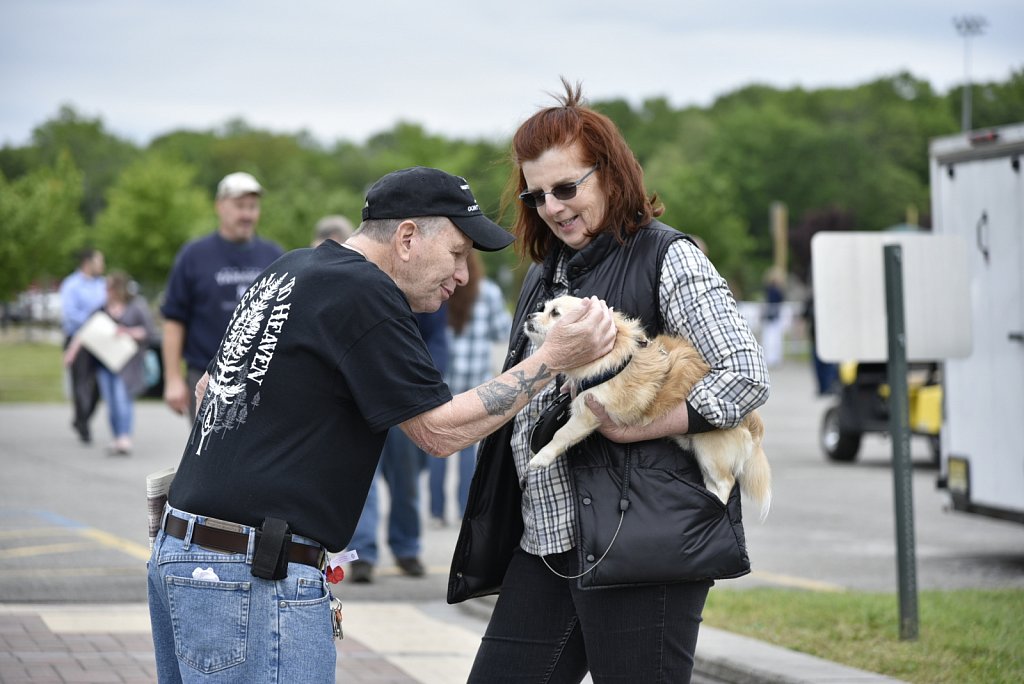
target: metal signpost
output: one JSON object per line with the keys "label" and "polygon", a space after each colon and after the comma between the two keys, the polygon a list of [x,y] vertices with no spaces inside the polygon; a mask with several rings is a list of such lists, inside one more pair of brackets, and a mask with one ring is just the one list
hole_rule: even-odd
{"label": "metal signpost", "polygon": [[900,245],[886,245],[884,249],[884,262],[888,340],[889,418],[892,443],[900,626],[900,638],[904,640],[916,640],[918,636],[918,615],[912,481],[912,467],[910,453],[909,407],[908,399],[906,342],[902,264],[902,249]]}

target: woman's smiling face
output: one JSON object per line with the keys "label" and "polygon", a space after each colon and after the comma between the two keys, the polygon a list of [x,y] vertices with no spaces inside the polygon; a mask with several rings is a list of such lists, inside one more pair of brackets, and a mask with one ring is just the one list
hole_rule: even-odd
{"label": "woman's smiling face", "polygon": [[[560,200],[550,194],[544,195],[544,203],[535,209],[557,238],[573,249],[580,250],[593,239],[587,232],[598,233],[602,227],[607,208],[607,200],[600,181],[601,169],[597,170],[576,187],[576,195],[572,199]],[[523,162],[521,167],[527,191],[549,193],[553,187],[574,183],[594,168],[585,162],[578,145],[567,147],[556,147],[548,149],[535,159]]]}

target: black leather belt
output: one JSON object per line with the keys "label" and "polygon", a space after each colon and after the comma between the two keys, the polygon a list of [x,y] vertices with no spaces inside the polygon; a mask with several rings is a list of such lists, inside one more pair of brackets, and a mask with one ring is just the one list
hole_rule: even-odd
{"label": "black leather belt", "polygon": [[[249,534],[230,531],[195,522],[191,542],[201,546],[224,552],[245,554],[248,550]],[[289,547],[288,561],[320,568],[324,555],[322,548],[293,540]],[[167,514],[164,529],[167,534],[179,539],[185,539],[188,527],[188,520]]]}

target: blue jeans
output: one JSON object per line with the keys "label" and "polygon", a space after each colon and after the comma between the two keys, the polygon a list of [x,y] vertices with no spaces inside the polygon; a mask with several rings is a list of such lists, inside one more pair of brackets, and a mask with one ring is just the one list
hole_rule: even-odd
{"label": "blue jeans", "polygon": [[100,365],[97,375],[100,393],[107,406],[111,428],[114,437],[131,437],[133,426],[133,399],[121,377]]}
{"label": "blue jeans", "polygon": [[457,489],[459,505],[459,516],[461,517],[465,510],[470,485],[475,468],[476,460],[477,444],[474,444],[447,458],[429,458],[429,470],[430,514],[435,518],[444,519],[445,507],[445,494],[444,483],[449,462],[456,461],[458,469],[458,482]]}
{"label": "blue jeans", "polygon": [[[546,567],[540,557],[516,548],[468,680],[470,684],[532,683],[578,684],[589,669],[595,684],[645,682],[685,683],[690,681],[699,625],[711,581],[581,590],[577,580],[559,578]],[[553,568],[565,575],[574,575],[576,550],[545,557]]]}
{"label": "blue jeans", "polygon": [[[247,554],[221,553],[191,544],[191,525],[183,541],[159,531],[148,566],[148,594],[158,678],[163,683],[216,682],[278,683],[283,682],[335,682],[336,655],[329,604],[330,596],[324,575],[319,569],[299,563],[288,563],[288,577],[275,582],[250,575],[254,538],[251,528],[242,528],[250,534]],[[201,522],[205,519],[167,507],[165,514]],[[208,571],[196,578],[196,570]]]}
{"label": "blue jeans", "polygon": [[347,548],[358,552],[360,559],[376,565],[379,558],[377,535],[379,521],[378,492],[379,483],[382,477],[388,484],[390,496],[390,513],[388,517],[387,544],[396,558],[417,557],[421,550],[421,523],[419,509],[419,477],[424,454],[399,428],[392,428],[388,434],[378,467],[353,536]]}
{"label": "blue jeans", "polygon": [[816,378],[818,395],[821,396],[838,392],[839,386],[838,364],[822,361],[818,354],[813,344],[811,349],[814,369]]}

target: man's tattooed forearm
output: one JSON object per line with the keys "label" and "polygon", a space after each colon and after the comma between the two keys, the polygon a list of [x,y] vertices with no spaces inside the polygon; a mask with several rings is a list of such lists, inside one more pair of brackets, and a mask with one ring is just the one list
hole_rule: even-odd
{"label": "man's tattooed forearm", "polygon": [[535,393],[538,383],[542,386],[546,384],[551,378],[551,373],[544,364],[541,364],[535,376],[531,378],[527,378],[520,370],[512,374],[517,378],[519,385],[519,390],[531,396]]}
{"label": "man's tattooed forearm", "polygon": [[521,392],[531,397],[538,387],[545,385],[552,375],[545,365],[541,365],[535,376],[528,378],[523,373],[518,371],[512,374],[516,378],[517,386],[510,386],[496,380],[491,381],[477,389],[477,393],[484,405],[489,415],[504,415],[514,407],[517,395]]}
{"label": "man's tattooed forearm", "polygon": [[484,405],[486,410],[489,415],[505,415],[515,404],[515,398],[518,393],[516,389],[494,380],[478,388],[477,393]]}

